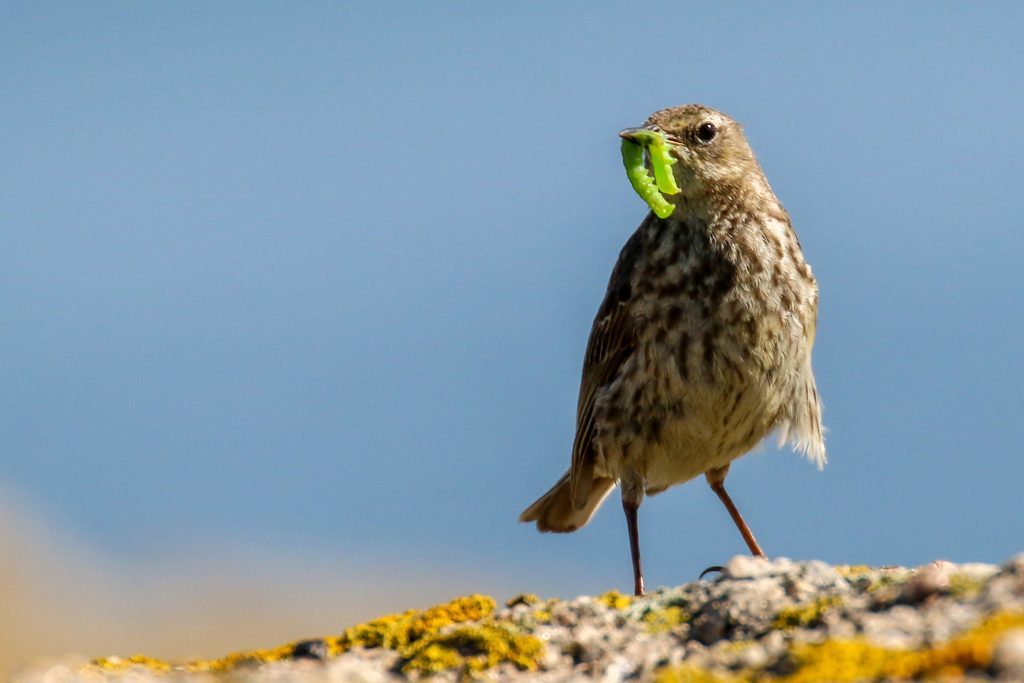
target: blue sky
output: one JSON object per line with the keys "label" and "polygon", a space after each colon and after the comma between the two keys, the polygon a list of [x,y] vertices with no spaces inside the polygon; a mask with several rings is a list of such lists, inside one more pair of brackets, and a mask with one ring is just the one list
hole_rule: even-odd
{"label": "blue sky", "polygon": [[[770,444],[733,465],[729,489],[769,554],[836,562],[915,565],[939,558],[996,562],[1022,549],[1022,393],[1021,198],[1024,193],[1024,64],[1018,47],[1024,9],[1017,3],[783,4],[497,4],[30,3],[0,5],[0,320],[0,484],[11,500],[111,565],[170,561],[181,548],[261,548],[301,566],[345,563],[464,577],[466,589],[568,595],[630,586],[627,537],[617,498],[576,535],[544,537],[515,517],[567,467],[583,348],[614,260],[645,211],[621,170],[617,132],[665,106],[698,101],[741,120],[773,186],[790,213],[822,290],[815,367],[826,408],[830,464],[823,472]],[[648,500],[641,511],[641,538],[649,586],[679,583],[745,549],[724,510],[701,480]]]}

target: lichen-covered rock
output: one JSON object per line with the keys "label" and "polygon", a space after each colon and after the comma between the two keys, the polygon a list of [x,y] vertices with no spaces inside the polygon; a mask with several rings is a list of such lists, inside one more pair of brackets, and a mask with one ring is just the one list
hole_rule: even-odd
{"label": "lichen-covered rock", "polygon": [[992,669],[998,674],[1009,677],[1024,678],[1024,628],[1011,628],[1001,635],[995,643],[992,656]]}
{"label": "lichen-covered rock", "polygon": [[384,683],[405,680],[631,681],[730,683],[761,681],[788,683],[951,678],[959,680],[1024,680],[1024,553],[1001,566],[939,562],[916,569],[851,566],[832,567],[824,563],[736,557],[716,577],[634,598],[614,592],[562,601],[523,594],[499,607],[487,596],[468,596],[425,610],[411,610],[350,627],[343,633],[205,661],[169,663],[142,656],[102,658],[78,669],[66,666],[24,674],[17,683],[95,681],[280,681]]}

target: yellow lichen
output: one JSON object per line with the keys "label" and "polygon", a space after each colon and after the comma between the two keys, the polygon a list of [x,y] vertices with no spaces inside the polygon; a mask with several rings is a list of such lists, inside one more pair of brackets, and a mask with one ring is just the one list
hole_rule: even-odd
{"label": "yellow lichen", "polygon": [[258,664],[285,660],[290,659],[294,648],[294,643],[270,649],[260,649],[249,651],[231,653],[221,658],[206,660],[195,660],[188,663],[183,667],[185,671],[194,673],[199,672],[224,672],[232,670],[239,666],[250,664]]}
{"label": "yellow lichen", "polygon": [[866,589],[869,592],[874,593],[890,588],[894,589],[907,583],[914,575],[913,571],[900,568],[884,570],[876,577],[871,579]]}
{"label": "yellow lichen", "polygon": [[795,645],[789,653],[796,670],[788,676],[778,679],[779,683],[808,683],[826,681],[841,683],[864,680],[874,680],[881,677],[887,665],[903,653],[874,646],[862,640],[832,640],[815,645],[801,644]]}
{"label": "yellow lichen", "polygon": [[403,650],[402,655],[406,661],[402,668],[405,673],[414,671],[426,674],[432,674],[447,670],[459,669],[465,678],[504,663],[511,663],[523,670],[534,671],[537,667],[545,646],[536,637],[515,633],[507,627],[486,624],[477,626],[464,626],[422,638]]}
{"label": "yellow lichen", "polygon": [[724,676],[711,673],[704,669],[688,665],[682,665],[671,667],[667,667],[658,671],[654,679],[655,683],[740,683],[741,679],[731,676]]}
{"label": "yellow lichen", "polygon": [[852,683],[856,681],[961,678],[968,672],[986,672],[991,666],[994,643],[1002,633],[1010,629],[1024,627],[1024,613],[1004,612],[988,617],[968,631],[942,644],[919,650],[891,649],[875,645],[862,638],[843,640],[828,640],[818,644],[798,643],[791,646],[787,655],[793,672],[780,678],[762,670],[743,670],[734,678],[724,678],[690,666],[668,667],[659,671],[656,678],[657,683],[725,683],[733,681],[745,681],[769,683]]}
{"label": "yellow lichen", "polygon": [[138,654],[125,658],[115,656],[100,658],[90,662],[90,666],[101,669],[106,672],[116,673],[125,672],[135,667],[139,667],[155,673],[165,673],[170,671],[172,667],[168,662],[140,654]]}
{"label": "yellow lichen", "polygon": [[675,606],[670,606],[662,609],[653,609],[645,614],[642,619],[647,626],[647,630],[651,633],[662,633],[670,631],[689,620],[690,616],[681,607]]}
{"label": "yellow lichen", "polygon": [[855,578],[871,572],[872,568],[868,565],[838,565],[834,567],[836,573],[845,578]]}
{"label": "yellow lichen", "polygon": [[1004,631],[1024,625],[1024,613],[998,613],[986,619],[969,631],[940,645],[916,651],[890,649],[877,646],[862,639],[825,641],[819,644],[798,644],[791,649],[790,654],[796,669],[793,673],[780,679],[764,679],[785,683],[811,683],[819,681],[832,681],[836,683],[881,679],[913,679],[947,677],[961,677],[966,670],[985,671],[991,663],[994,640]]}
{"label": "yellow lichen", "polygon": [[477,620],[490,615],[495,608],[495,601],[487,596],[474,595],[455,599],[448,603],[423,610],[409,610],[403,613],[386,616],[346,629],[342,635],[328,641],[329,654],[336,655],[355,647],[376,648],[400,650],[412,642],[449,625]]}
{"label": "yellow lichen", "polygon": [[842,603],[842,599],[837,596],[826,596],[808,604],[782,609],[776,616],[773,623],[773,628],[787,630],[799,627],[806,627],[813,626],[819,623],[826,612]]}
{"label": "yellow lichen", "polygon": [[985,579],[966,573],[956,573],[949,577],[948,590],[949,594],[955,597],[971,597],[978,594],[986,583]]}
{"label": "yellow lichen", "polygon": [[542,609],[537,609],[531,615],[536,623],[547,623],[551,621],[552,616],[550,611]]}
{"label": "yellow lichen", "polygon": [[412,628],[413,635],[435,631],[439,628],[451,624],[478,620],[491,614],[496,606],[495,602],[492,597],[481,595],[472,595],[464,597],[456,598],[448,603],[430,608],[422,612],[418,618],[414,620]]}
{"label": "yellow lichen", "polygon": [[610,590],[597,598],[597,602],[613,609],[624,609],[628,607],[632,604],[632,598],[622,594],[615,590]]}
{"label": "yellow lichen", "polygon": [[835,567],[835,571],[852,583],[870,592],[875,592],[881,589],[901,585],[913,576],[913,571],[900,567],[884,567],[876,568],[865,565],[840,565]]}
{"label": "yellow lichen", "polygon": [[754,640],[746,639],[727,642],[722,647],[723,651],[733,654],[741,652],[753,646],[757,642]]}
{"label": "yellow lichen", "polygon": [[[444,629],[460,624],[484,619],[493,613],[496,604],[492,598],[480,595],[470,595],[424,610],[412,610],[379,618],[347,629],[339,636],[324,638],[329,656],[336,656],[354,647],[395,649],[406,659],[416,658],[420,662],[430,659],[438,665],[443,658],[441,653],[447,640],[434,641]],[[236,652],[217,659],[196,660],[181,666],[178,670],[189,672],[225,672],[247,664],[256,664],[292,659],[296,643],[290,643],[275,648]],[[469,639],[480,644],[482,656],[465,662],[458,660],[453,666],[477,667],[482,662],[501,661],[526,662],[524,652],[529,652],[534,643],[507,643],[489,631],[481,631],[475,640]],[[128,658],[111,657],[95,660],[90,666],[111,672],[125,671],[134,666],[143,667],[154,673],[166,673],[174,668],[168,663],[141,655]],[[438,654],[433,659],[420,652],[417,646],[422,642],[437,646],[431,651]],[[543,648],[539,640],[534,639],[538,648]],[[501,659],[503,653],[508,653],[507,659]]]}

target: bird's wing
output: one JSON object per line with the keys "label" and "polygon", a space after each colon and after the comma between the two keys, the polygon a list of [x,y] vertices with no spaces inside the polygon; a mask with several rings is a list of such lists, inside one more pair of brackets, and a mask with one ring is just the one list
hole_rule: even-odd
{"label": "bird's wing", "polygon": [[811,304],[811,308],[809,318],[807,323],[805,326],[805,336],[808,341],[808,349],[813,348],[816,334],[816,329],[818,313],[818,297],[816,291],[814,298]]}
{"label": "bird's wing", "polygon": [[817,285],[810,273],[809,267],[803,260],[802,246],[798,236],[793,228],[790,216],[781,205],[777,204],[769,210],[775,211],[774,218],[784,224],[788,237],[796,243],[798,255],[801,261],[803,268],[807,268],[807,273],[811,278],[812,297],[806,310],[802,312],[802,319],[804,326],[804,335],[808,343],[808,350],[812,349],[815,341],[819,299]]}
{"label": "bird's wing", "polygon": [[636,344],[636,323],[627,306],[633,295],[632,282],[637,262],[643,251],[643,226],[640,227],[623,248],[610,279],[605,298],[595,318],[585,354],[578,407],[576,436],[574,440],[570,473],[570,494],[575,508],[582,508],[588,500],[596,455],[593,442],[594,430],[594,405],[599,390],[613,381],[624,363],[634,351]]}

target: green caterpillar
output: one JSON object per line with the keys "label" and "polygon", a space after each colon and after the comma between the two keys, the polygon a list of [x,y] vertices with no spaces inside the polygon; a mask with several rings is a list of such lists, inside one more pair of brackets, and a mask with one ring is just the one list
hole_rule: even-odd
{"label": "green caterpillar", "polygon": [[[624,135],[621,149],[624,167],[633,188],[659,218],[665,218],[673,213],[675,206],[666,201],[663,195],[672,195],[680,192],[670,167],[677,162],[672,156],[663,134],[643,129],[630,130],[628,137]],[[643,151],[646,146],[655,178],[651,178],[644,164],[644,156]]]}

